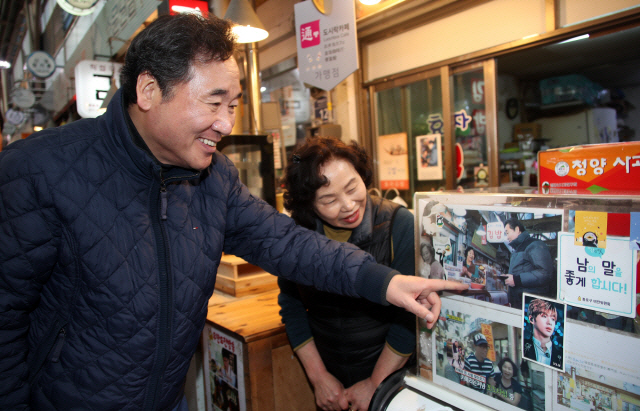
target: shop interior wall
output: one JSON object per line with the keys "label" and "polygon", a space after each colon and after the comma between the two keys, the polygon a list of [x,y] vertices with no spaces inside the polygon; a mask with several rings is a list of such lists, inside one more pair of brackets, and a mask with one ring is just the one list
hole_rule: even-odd
{"label": "shop interior wall", "polygon": [[518,85],[518,81],[516,77],[511,75],[498,75],[497,82],[497,121],[498,143],[498,149],[502,149],[505,147],[505,143],[512,141],[512,137],[514,125],[521,122],[519,118],[509,119],[506,113],[506,105],[508,100],[512,98],[518,98],[519,92]]}
{"label": "shop interior wall", "polygon": [[545,32],[545,0],[522,1],[518,0],[496,0],[482,4],[459,13],[380,41],[365,45],[364,55],[366,59],[365,82],[466,54],[519,39],[533,34]]}
{"label": "shop interior wall", "polygon": [[557,0],[558,23],[560,27],[566,27],[593,19],[598,17],[625,10],[638,6],[638,0],[618,0],[596,1],[572,0]]}
{"label": "shop interior wall", "polygon": [[[366,82],[460,56],[469,53],[518,40],[546,32],[546,0],[493,0],[461,12],[382,40],[373,42],[364,46],[365,66],[364,78]],[[638,6],[638,0],[620,0],[587,2],[582,0],[556,0],[557,18],[559,27],[565,27]]]}
{"label": "shop interior wall", "polygon": [[625,120],[628,127],[635,130],[635,134],[631,140],[632,141],[640,141],[640,84],[633,87],[626,88],[624,91],[627,99],[634,107],[635,112],[634,115],[631,115]]}
{"label": "shop interior wall", "polygon": [[[526,104],[522,99],[523,94],[531,91],[530,87],[524,87],[522,81],[517,76],[509,74],[498,74],[498,109],[497,113],[498,127],[498,141],[499,149],[504,149],[506,143],[513,141],[514,126],[519,123],[528,122],[536,122],[540,119],[530,120],[521,111],[518,116],[512,119],[507,118],[506,105],[508,99],[515,98],[520,102],[521,107]],[[640,141],[640,84],[630,84],[622,87],[614,86],[616,79],[614,75],[608,79],[599,79],[598,84],[605,90],[621,94],[629,105],[628,115],[618,117],[618,127],[626,126],[633,131],[632,137],[620,136],[620,141]],[[566,113],[556,110],[541,117],[562,117],[574,114],[577,110],[569,106]],[[547,143],[550,148],[564,146],[561,142],[551,141]],[[542,138],[546,137],[544,128],[542,128]],[[574,72],[567,72],[562,75],[578,74]],[[603,64],[608,63],[603,60]],[[584,107],[585,111],[589,107]]]}

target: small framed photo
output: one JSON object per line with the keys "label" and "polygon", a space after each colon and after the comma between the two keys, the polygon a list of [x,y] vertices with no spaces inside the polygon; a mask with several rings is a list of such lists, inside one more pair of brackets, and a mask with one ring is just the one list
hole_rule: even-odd
{"label": "small framed photo", "polygon": [[524,293],[523,298],[523,325],[522,354],[525,359],[556,370],[564,371],[564,349],[566,305],[555,300],[540,296]]}

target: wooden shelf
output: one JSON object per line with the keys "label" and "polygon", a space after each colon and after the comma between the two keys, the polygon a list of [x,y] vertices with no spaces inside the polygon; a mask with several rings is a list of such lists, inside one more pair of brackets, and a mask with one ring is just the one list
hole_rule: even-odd
{"label": "wooden shelf", "polygon": [[239,297],[261,293],[278,288],[277,283],[277,278],[258,267],[247,262],[241,258],[233,255],[223,255],[218,269],[215,287],[218,290],[236,297]]}

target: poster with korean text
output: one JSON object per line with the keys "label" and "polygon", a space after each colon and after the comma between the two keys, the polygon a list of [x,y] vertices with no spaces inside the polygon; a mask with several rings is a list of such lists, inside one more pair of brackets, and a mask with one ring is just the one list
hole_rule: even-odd
{"label": "poster with korean text", "polygon": [[246,399],[244,379],[244,369],[242,357],[242,345],[240,341],[207,324],[204,329],[203,334],[205,387],[207,411],[246,411]]}
{"label": "poster with korean text", "polygon": [[568,304],[620,316],[635,317],[636,285],[636,269],[635,250],[629,250],[629,238],[608,236],[606,249],[600,248],[576,246],[574,242],[574,235],[570,233],[561,233],[559,244],[559,259],[560,273],[558,279],[559,299]]}
{"label": "poster with korean text", "polygon": [[378,136],[377,153],[378,167],[380,183],[380,189],[385,190],[393,188],[400,190],[409,190],[409,169],[407,141],[407,137],[406,133],[399,133],[395,134]]}

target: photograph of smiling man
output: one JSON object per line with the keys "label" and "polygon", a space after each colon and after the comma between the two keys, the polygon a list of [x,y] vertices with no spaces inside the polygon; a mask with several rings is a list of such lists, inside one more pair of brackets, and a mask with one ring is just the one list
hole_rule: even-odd
{"label": "photograph of smiling man", "polygon": [[553,300],[548,300],[532,295],[524,294],[524,305],[523,324],[524,334],[522,351],[525,358],[555,369],[563,370],[564,319],[566,318],[566,306]]}

